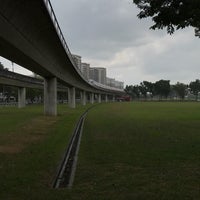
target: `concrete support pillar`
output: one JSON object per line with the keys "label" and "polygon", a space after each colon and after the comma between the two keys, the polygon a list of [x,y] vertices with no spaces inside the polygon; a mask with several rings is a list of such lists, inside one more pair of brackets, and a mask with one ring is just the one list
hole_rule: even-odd
{"label": "concrete support pillar", "polygon": [[44,114],[47,115],[52,116],[56,116],[57,114],[57,78],[55,77],[51,77],[53,78],[44,78]]}
{"label": "concrete support pillar", "polygon": [[25,107],[26,103],[26,88],[18,88],[18,108],[22,108]]}
{"label": "concrete support pillar", "polygon": [[101,94],[98,94],[98,103],[101,103]]}
{"label": "concrete support pillar", "polygon": [[108,100],[108,95],[106,93],[105,97],[105,101],[107,104]]}
{"label": "concrete support pillar", "polygon": [[81,101],[83,106],[87,105],[86,104],[86,93],[87,92],[83,91],[81,93]]}
{"label": "concrete support pillar", "polygon": [[90,103],[93,104],[94,104],[94,93],[90,93]]}
{"label": "concrete support pillar", "polygon": [[115,95],[113,95],[112,101],[115,102]]}
{"label": "concrete support pillar", "polygon": [[75,96],[76,96],[75,93],[75,87],[71,87],[73,88],[69,88],[68,91],[68,97],[69,107],[74,108],[76,107]]}

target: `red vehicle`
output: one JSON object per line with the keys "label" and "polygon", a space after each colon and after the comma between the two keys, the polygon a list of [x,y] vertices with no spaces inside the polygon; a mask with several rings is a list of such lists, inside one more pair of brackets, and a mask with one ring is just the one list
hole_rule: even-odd
{"label": "red vehicle", "polygon": [[122,101],[131,101],[131,97],[128,95],[122,95],[124,96],[117,97],[116,100],[121,102]]}

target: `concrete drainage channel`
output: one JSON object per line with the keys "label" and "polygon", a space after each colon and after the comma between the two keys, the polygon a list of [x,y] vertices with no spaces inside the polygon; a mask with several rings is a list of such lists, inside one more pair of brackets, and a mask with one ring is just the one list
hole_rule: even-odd
{"label": "concrete drainage channel", "polygon": [[53,188],[69,188],[72,186],[74,178],[76,167],[77,162],[78,154],[81,138],[83,127],[84,121],[87,114],[90,108],[80,117],[80,118],[77,124],[73,135],[71,139],[65,154],[60,166],[56,177],[53,183]]}

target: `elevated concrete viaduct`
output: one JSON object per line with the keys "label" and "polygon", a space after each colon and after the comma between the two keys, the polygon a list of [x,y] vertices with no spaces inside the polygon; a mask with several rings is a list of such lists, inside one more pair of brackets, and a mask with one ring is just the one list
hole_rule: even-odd
{"label": "elevated concrete viaduct", "polygon": [[[18,87],[18,107],[21,108],[25,106],[26,90],[26,88],[29,88],[44,89],[44,80],[23,75],[5,70],[0,70],[0,84]],[[57,86],[57,90],[63,92],[67,92],[68,90],[68,88],[59,84]]]}
{"label": "elevated concrete viaduct", "polygon": [[[23,75],[5,70],[1,70],[0,68],[0,84],[4,85],[13,86],[18,88],[18,107],[21,108],[25,106],[26,92],[26,88],[34,88],[43,90],[44,88],[44,80],[42,79],[32,77]],[[68,103],[70,107],[75,108],[76,104],[75,88],[69,88],[58,83],[57,86],[57,91],[62,92],[68,92]],[[86,105],[86,103],[87,95],[85,91],[78,90],[77,92],[79,92],[80,96],[80,100],[82,105]],[[94,102],[94,94],[92,93],[90,93],[90,103],[93,104]],[[105,101],[106,103],[108,99],[106,99],[107,94],[106,96],[105,94]]]}
{"label": "elevated concrete viaduct", "polygon": [[[123,91],[112,89],[101,88],[93,85],[83,78],[80,72],[75,65],[68,47],[55,16],[49,0],[30,0],[26,1],[22,0],[0,0],[0,55],[44,77],[45,81],[44,87],[45,101],[45,114],[50,115],[56,115],[57,113],[55,99],[56,98],[57,82],[59,82],[68,87],[71,88],[71,98],[73,99],[75,88],[85,91],[98,94],[123,94]],[[72,107],[74,106],[72,100]]]}

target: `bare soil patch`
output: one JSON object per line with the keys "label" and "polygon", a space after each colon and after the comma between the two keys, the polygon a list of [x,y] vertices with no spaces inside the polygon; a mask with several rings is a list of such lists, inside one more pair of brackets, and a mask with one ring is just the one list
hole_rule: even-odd
{"label": "bare soil patch", "polygon": [[20,152],[28,145],[43,139],[47,134],[50,129],[51,129],[58,119],[58,117],[53,117],[41,116],[30,121],[22,126],[17,128],[15,131],[9,132],[6,134],[0,135],[0,140],[4,141],[0,143],[0,153],[11,154],[15,154]]}

